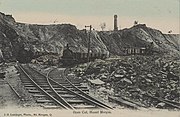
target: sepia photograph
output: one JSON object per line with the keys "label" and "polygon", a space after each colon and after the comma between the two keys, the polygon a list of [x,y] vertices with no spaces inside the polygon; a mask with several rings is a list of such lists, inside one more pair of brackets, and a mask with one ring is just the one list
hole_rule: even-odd
{"label": "sepia photograph", "polygon": [[0,117],[102,117],[180,117],[180,0],[0,0]]}

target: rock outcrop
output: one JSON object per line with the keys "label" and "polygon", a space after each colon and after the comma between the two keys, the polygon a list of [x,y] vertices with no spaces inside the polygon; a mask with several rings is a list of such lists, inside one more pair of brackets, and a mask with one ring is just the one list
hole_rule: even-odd
{"label": "rock outcrop", "polygon": [[127,29],[125,29],[114,32],[99,32],[99,34],[101,38],[107,47],[110,52],[111,53],[116,55],[117,54],[121,55],[124,47],[144,47],[150,45],[152,42],[153,46],[153,49],[162,53],[166,53],[170,55],[174,55],[180,57],[180,35],[178,34],[163,34],[161,31],[147,27],[145,24],[140,24]]}
{"label": "rock outcrop", "polygon": [[[14,18],[10,15],[6,15],[0,12],[0,46],[1,58],[0,60],[11,61],[17,60],[21,62],[29,62],[32,58],[37,57],[36,53],[45,53],[41,55],[49,53],[55,53],[61,56],[64,48],[68,43],[73,51],[83,52],[87,52],[88,36],[89,32],[84,30],[80,30],[76,28],[76,26],[69,24],[46,25],[28,24],[20,23],[16,22]],[[123,55],[123,47],[143,47],[148,45],[152,43],[155,50],[171,55],[180,56],[180,38],[179,34],[175,35],[176,34],[163,34],[161,31],[147,27],[141,24],[132,27],[128,29],[125,29],[117,31],[97,31],[93,30],[91,34],[91,51],[97,53],[101,52],[102,53],[111,53],[111,55]]]}

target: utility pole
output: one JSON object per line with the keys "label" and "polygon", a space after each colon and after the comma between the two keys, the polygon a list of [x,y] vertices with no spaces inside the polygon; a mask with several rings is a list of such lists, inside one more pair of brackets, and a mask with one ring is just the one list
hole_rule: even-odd
{"label": "utility pole", "polygon": [[90,44],[91,32],[92,26],[90,24],[89,26],[85,26],[85,28],[89,27],[90,29],[88,42],[88,49],[87,62],[89,62],[90,54]]}

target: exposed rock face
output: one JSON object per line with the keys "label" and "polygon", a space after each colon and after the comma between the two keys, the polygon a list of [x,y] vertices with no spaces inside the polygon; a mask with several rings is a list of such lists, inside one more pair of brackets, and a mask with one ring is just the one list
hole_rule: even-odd
{"label": "exposed rock face", "polygon": [[117,54],[122,54],[122,48],[125,47],[142,47],[150,45],[152,42],[153,44],[154,49],[160,52],[165,52],[171,55],[176,54],[179,58],[180,54],[180,35],[178,34],[164,34],[160,31],[155,29],[152,29],[148,27],[147,28],[145,24],[139,24],[141,25],[134,26],[128,29],[124,29],[119,31],[113,32],[99,32],[99,34],[101,38],[106,45],[110,53]]}
{"label": "exposed rock face", "polygon": [[[85,30],[79,30],[74,26],[70,24],[48,25],[37,25],[18,23],[11,17],[4,14],[1,14],[0,21],[1,21],[0,28],[1,26],[0,34],[0,38],[2,43],[0,45],[0,49],[2,50],[2,54],[3,58],[7,61],[12,59],[17,60],[21,62],[28,62],[34,57],[36,52],[47,53],[49,52],[54,53],[58,53],[61,57],[63,49],[67,44],[69,44],[72,50],[75,51],[83,52],[87,52],[88,38],[88,31],[86,34]],[[103,43],[101,39],[98,35],[96,31],[93,31],[91,35],[91,51],[93,52],[100,53],[98,52],[108,53],[108,51],[106,47]]]}
{"label": "exposed rock face", "polygon": [[12,42],[16,42],[15,41],[18,35],[17,34],[13,29],[12,27],[11,29],[11,25],[14,25],[15,21],[10,15],[6,15],[2,13],[0,13],[0,46],[1,54],[2,52],[1,58],[8,60],[10,60],[14,59],[13,52],[13,46],[14,46]]}
{"label": "exposed rock face", "polygon": [[[40,52],[45,53],[49,52],[56,53],[60,56],[62,55],[62,51],[68,43],[73,51],[83,52],[87,52],[88,38],[89,33],[84,30],[79,30],[73,25],[69,24],[47,25],[26,24],[22,23],[17,23],[11,15],[6,15],[0,12],[0,51],[1,49],[3,59],[7,61],[18,60],[24,62],[28,62],[34,57],[36,52]],[[122,55],[123,47],[142,47],[149,44],[153,42],[154,48],[159,50],[163,52],[167,52],[176,55],[180,55],[180,40],[179,35],[164,34],[160,31],[146,27],[145,25],[138,25],[131,28],[113,32],[114,31],[106,31],[100,32],[93,30],[91,34],[91,51],[97,53],[101,52],[104,53],[110,53],[114,55]],[[23,56],[27,59],[22,59]]]}
{"label": "exposed rock face", "polygon": [[[55,52],[56,53],[62,54],[62,50],[66,44],[69,44],[70,45],[72,50],[82,52],[87,52],[87,46],[88,38],[86,33],[85,30],[79,30],[74,26],[70,24],[49,25],[36,25],[24,24],[18,23],[17,26],[16,30],[18,31],[20,35],[26,38],[29,38],[29,41],[32,41],[34,44],[33,48],[34,50],[43,51]],[[106,47],[101,40],[101,39],[95,31],[93,31],[92,35],[91,46],[92,44],[91,48],[92,52],[102,52],[106,53],[108,51]],[[38,47],[39,43],[41,43],[42,43],[42,45]],[[38,40],[38,44],[36,44]]]}

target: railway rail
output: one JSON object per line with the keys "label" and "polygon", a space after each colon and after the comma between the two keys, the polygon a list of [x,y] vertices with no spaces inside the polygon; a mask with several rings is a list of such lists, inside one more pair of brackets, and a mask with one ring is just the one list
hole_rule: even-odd
{"label": "railway rail", "polygon": [[[139,109],[137,110],[148,108],[150,107],[148,106],[147,105],[136,102],[135,102],[132,100],[125,98],[121,96],[117,97],[110,96],[108,97],[109,101],[114,102],[126,107],[134,109]],[[163,108],[170,109],[180,109],[180,103],[169,100],[156,97],[151,95],[147,93],[146,94],[142,94],[146,97],[147,97],[153,101],[156,101],[158,103],[164,103],[165,105],[165,107]]]}
{"label": "railway rail", "polygon": [[28,92],[32,94],[38,104],[43,105],[44,108],[48,107],[49,108],[57,108],[68,109],[62,102],[63,99],[53,91],[54,90],[50,88],[50,84],[48,84],[47,80],[48,79],[37,72],[29,68],[29,66],[25,65],[19,65],[20,71],[20,73],[24,74],[22,78],[21,76],[21,81],[26,89],[28,90]]}
{"label": "railway rail", "polygon": [[[121,98],[121,100],[117,99],[118,98],[109,97],[109,101],[112,102],[114,102],[126,107],[134,109],[141,109],[146,108],[144,105],[140,104],[137,103],[132,101],[133,100],[124,99],[126,98]],[[67,78],[64,74],[68,74],[66,72],[69,70],[67,69],[66,69],[62,71],[65,71],[60,73],[62,73],[60,76],[65,79],[71,84],[72,84],[72,85],[75,89],[76,90],[77,90],[85,96],[89,97],[94,100],[100,103],[102,103],[97,100],[96,100],[88,95],[88,93],[85,93],[82,88],[82,86],[80,86],[76,85],[75,79],[76,81],[78,80],[73,78],[71,79]],[[52,76],[52,77],[56,74],[51,73],[56,69],[52,70],[49,74],[50,76],[48,77]],[[59,79],[54,78],[54,80],[58,81],[56,82],[61,82],[61,80]]]}
{"label": "railway rail", "polygon": [[[95,99],[92,97],[88,95],[88,91],[87,87],[81,86],[80,81],[71,79],[69,79],[64,75],[65,69],[65,67],[58,75],[54,75],[53,72],[56,68],[53,69],[49,71],[46,75],[31,67],[27,65],[18,65],[21,70],[21,72],[27,77],[21,77],[22,82],[27,90],[36,98],[36,102],[44,105],[45,108],[52,108],[73,109],[95,109],[99,108],[104,109],[111,109],[113,108],[109,106],[100,101]],[[132,108],[136,109],[143,108],[149,108],[144,105],[140,105],[133,101],[128,99],[128,100],[122,97],[119,99],[111,97],[108,98],[112,101],[117,102],[121,105]],[[157,101],[158,102],[162,102],[169,106],[173,108],[180,109],[180,104],[177,102],[173,102],[169,100],[162,99],[155,97],[152,96],[148,94],[143,95],[147,97]]]}
{"label": "railway rail", "polygon": [[[76,105],[75,106],[74,108],[100,108],[98,107],[106,109],[111,109],[113,108],[109,106],[100,101],[99,101],[88,95],[88,91],[87,87],[81,86],[80,82],[76,80],[77,81],[71,81],[66,77],[64,75],[65,68],[63,71],[62,69],[61,76],[59,77],[52,77],[52,75],[49,75],[56,69],[51,70],[48,74],[47,74],[49,78],[52,82],[55,82],[62,86],[67,90],[71,92],[71,94],[77,95],[76,96],[76,98],[73,98],[76,99],[77,97],[78,101],[79,99],[82,100],[82,99],[87,101],[85,102],[89,102],[85,104],[87,105],[80,105],[82,106]],[[68,100],[69,97],[65,97],[65,100]]]}
{"label": "railway rail", "polygon": [[[148,108],[146,105],[136,102],[130,99],[124,98],[126,97],[121,96],[119,98],[115,97],[113,97],[109,96],[109,100],[119,103],[121,105],[125,106],[129,108],[138,109],[143,109]],[[175,109],[173,108],[180,109],[180,103],[178,102],[173,101],[166,99],[159,98],[151,95],[147,93],[143,95],[146,96],[152,99],[152,100],[156,100],[158,102],[162,102],[166,104],[166,107],[169,107]]]}
{"label": "railway rail", "polygon": [[[148,108],[146,105],[142,104],[139,103],[134,101],[121,96],[122,97],[116,98],[118,97],[111,97],[110,95],[109,100],[111,100],[113,103],[113,101],[119,103],[121,105],[125,106],[129,108],[138,109]],[[146,96],[152,99],[157,101],[158,102],[162,102],[166,104],[168,106],[172,108],[180,109],[180,103],[165,99],[160,99],[162,98],[155,97],[147,93],[148,94],[144,94],[144,96]]]}
{"label": "railway rail", "polygon": [[21,96],[20,95],[12,85],[7,81],[7,83],[12,90],[20,100],[23,100]]}
{"label": "railway rail", "polygon": [[51,108],[52,107],[67,109],[95,109],[99,108],[104,109],[112,109],[111,107],[103,103],[92,98],[89,96],[83,94],[86,94],[81,92],[83,92],[82,90],[78,90],[78,88],[73,86],[75,85],[79,86],[80,85],[77,81],[76,84],[73,84],[69,82],[65,79],[61,78],[59,78],[61,82],[60,83],[49,77],[49,73],[46,75],[45,75],[38,71],[34,69],[27,65],[19,65],[19,67],[23,73],[27,77],[23,77],[21,78],[22,82],[27,90],[31,93],[32,93],[35,98],[36,98],[36,102],[39,103],[43,104],[45,108],[47,107]]}
{"label": "railway rail", "polygon": [[175,108],[180,109],[180,103],[169,100],[161,98],[156,97],[151,95],[152,94],[147,93],[143,95],[153,99],[154,100],[159,101],[157,102],[162,102],[169,106],[170,107],[171,107]]}

